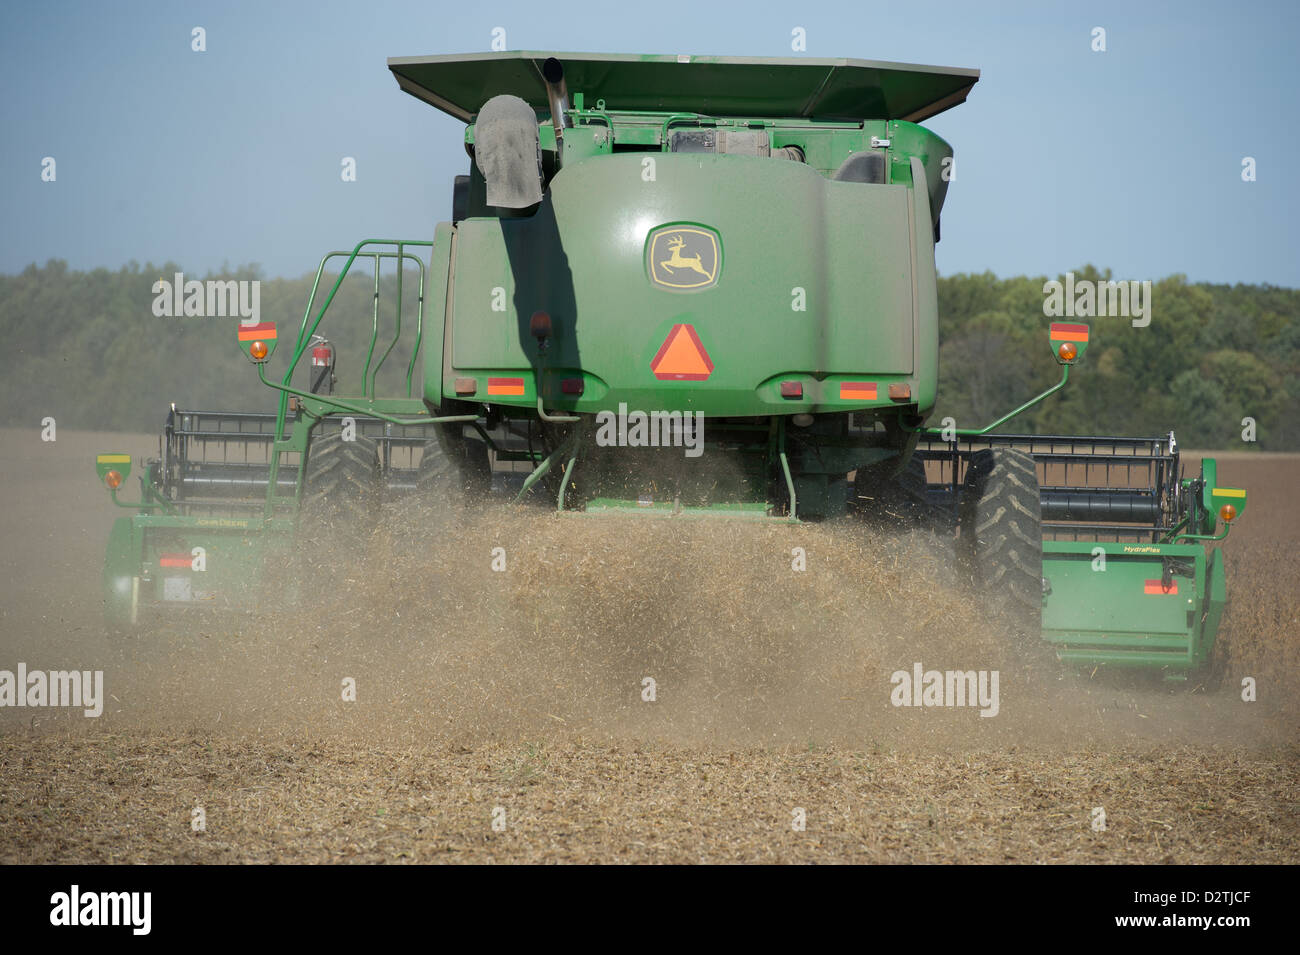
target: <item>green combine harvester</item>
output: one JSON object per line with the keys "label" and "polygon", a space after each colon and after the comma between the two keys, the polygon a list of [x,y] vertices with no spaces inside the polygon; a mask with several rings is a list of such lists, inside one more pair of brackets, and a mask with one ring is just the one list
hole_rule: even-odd
{"label": "green combine harvester", "polygon": [[[978,71],[852,60],[504,53],[392,59],[388,66],[401,89],[465,123],[469,171],[453,183],[452,221],[438,224],[431,240],[368,240],[324,258],[282,374],[266,374],[279,337],[274,324],[239,325],[236,339],[279,404],[268,414],[176,410],[169,413],[158,459],[144,463],[139,502],[118,500],[131,458],[102,454],[98,468],[116,503],[136,512],[114,523],[104,576],[108,616],[117,629],[192,607],[245,608],[265,566],[292,552],[302,523],[354,528],[372,520],[378,500],[413,493],[442,508],[498,499],[615,518],[719,518],[788,521],[860,520],[889,527],[928,524],[953,538],[960,567],[1011,621],[1074,665],[1153,668],[1177,679],[1207,663],[1226,598],[1220,541],[1246,505],[1245,491],[1217,486],[1214,461],[1185,478],[1173,434],[1148,438],[1039,436],[993,433],[1010,418],[1061,388],[1088,346],[1088,325],[1060,321],[1045,328],[1061,382],[986,428],[942,431],[925,426],[937,401],[939,341],[935,255],[953,150],[919,123],[966,100]],[[396,322],[382,322],[378,279],[361,387],[334,395],[330,304],[356,262],[397,266]],[[377,374],[401,339],[411,356],[401,394],[378,394]],[[417,320],[402,329],[402,294],[418,298]],[[329,263],[342,268],[322,295]]]}

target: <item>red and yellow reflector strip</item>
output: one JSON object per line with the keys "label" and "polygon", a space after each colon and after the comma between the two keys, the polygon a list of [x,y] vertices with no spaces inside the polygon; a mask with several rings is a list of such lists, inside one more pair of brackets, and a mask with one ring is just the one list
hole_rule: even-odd
{"label": "red and yellow reflector strip", "polygon": [[1172,580],[1167,588],[1161,579],[1149,580],[1144,581],[1144,593],[1148,595],[1178,595],[1178,586],[1176,580]]}
{"label": "red and yellow reflector strip", "polygon": [[1061,323],[1052,323],[1051,328],[1051,340],[1055,343],[1066,341],[1086,343],[1089,339],[1089,326],[1085,324]]}
{"label": "red and yellow reflector strip", "polygon": [[240,325],[238,331],[238,340],[242,342],[260,340],[268,341],[277,339],[276,327],[274,323],[267,322],[253,325]]}
{"label": "red and yellow reflector strip", "polygon": [[159,567],[183,568],[188,569],[192,567],[192,558],[190,554],[182,553],[164,553],[159,555]]}
{"label": "red and yellow reflector strip", "polygon": [[521,377],[488,377],[488,396],[523,396],[525,392],[525,380]]}
{"label": "red and yellow reflector strip", "polygon": [[715,367],[693,326],[689,324],[674,324],[650,364],[652,372],[658,380],[699,381],[707,380]]}
{"label": "red and yellow reflector strip", "polygon": [[840,384],[839,396],[840,400],[861,401],[877,401],[877,384],[873,382],[853,381],[847,381]]}

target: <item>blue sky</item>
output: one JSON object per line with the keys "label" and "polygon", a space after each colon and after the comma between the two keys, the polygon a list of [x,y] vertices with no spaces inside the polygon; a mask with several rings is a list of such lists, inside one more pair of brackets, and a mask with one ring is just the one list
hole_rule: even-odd
{"label": "blue sky", "polygon": [[[486,51],[494,27],[504,27],[510,49],[790,56],[791,29],[806,29],[809,57],[842,56],[980,68],[982,76],[967,102],[927,124],[955,146],[959,170],[945,207],[939,271],[1054,275],[1090,262],[1123,278],[1154,279],[1180,272],[1195,280],[1300,286],[1300,204],[1291,160],[1300,153],[1296,100],[1300,3],[826,2],[517,2],[70,3],[8,4],[0,15],[0,79],[6,92],[0,152],[0,273],[61,257],[76,269],[173,260],[194,274],[255,261],[270,276],[311,272],[323,252],[368,237],[431,238],[434,222],[449,217],[452,176],[467,170],[460,124],[399,91],[385,65],[387,56]],[[343,156],[357,158],[358,182],[340,181]],[[41,182],[41,161],[48,155],[57,161],[57,182]],[[189,49],[193,26],[207,30],[207,53]],[[1244,156],[1257,160],[1257,182],[1240,179]],[[1107,52],[1091,51],[1091,30],[1107,30]]]}

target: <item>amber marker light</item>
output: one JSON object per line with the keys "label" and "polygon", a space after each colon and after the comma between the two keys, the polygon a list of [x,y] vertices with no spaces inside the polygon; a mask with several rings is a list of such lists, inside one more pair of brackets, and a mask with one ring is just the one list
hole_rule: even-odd
{"label": "amber marker light", "polygon": [[122,484],[123,478],[120,472],[116,470],[108,470],[104,476],[104,480],[107,486],[112,489],[116,489]]}
{"label": "amber marker light", "polygon": [[1072,362],[1076,358],[1078,353],[1077,348],[1072,342],[1063,342],[1058,349],[1058,354],[1063,362]]}
{"label": "amber marker light", "polygon": [[252,358],[257,361],[262,361],[268,356],[268,348],[265,342],[259,340],[253,342],[249,348],[249,352]]}
{"label": "amber marker light", "polygon": [[1236,508],[1230,504],[1224,504],[1219,510],[1219,518],[1225,523],[1230,523],[1235,519],[1237,512]]}

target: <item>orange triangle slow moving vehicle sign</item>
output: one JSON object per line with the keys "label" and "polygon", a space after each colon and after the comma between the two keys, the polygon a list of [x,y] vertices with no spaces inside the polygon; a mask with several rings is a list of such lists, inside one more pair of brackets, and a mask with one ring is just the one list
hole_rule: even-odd
{"label": "orange triangle slow moving vehicle sign", "polygon": [[715,369],[693,326],[688,324],[675,324],[651,362],[651,369],[657,379],[665,380],[705,381]]}

